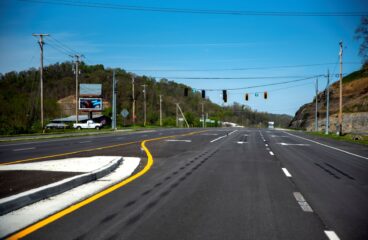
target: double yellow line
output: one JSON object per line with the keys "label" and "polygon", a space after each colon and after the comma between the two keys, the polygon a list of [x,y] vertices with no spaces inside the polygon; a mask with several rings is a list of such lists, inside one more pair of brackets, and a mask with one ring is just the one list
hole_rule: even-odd
{"label": "double yellow line", "polygon": [[[189,136],[206,131],[198,131],[186,134],[170,136],[163,137],[146,140],[142,141],[141,144],[142,149],[144,150],[147,156],[147,163],[143,169],[134,175],[104,190],[96,194],[91,196],[84,200],[74,205],[68,207],[28,227],[8,237],[9,240],[18,239],[22,238],[43,227],[59,219],[68,214],[73,212],[82,207],[122,187],[140,177],[149,171],[153,164],[153,158],[150,152],[146,146],[147,142],[155,141],[180,136]],[[27,162],[35,160],[53,157],[69,155],[71,154],[90,151],[115,147],[138,143],[138,141],[132,142],[93,149],[77,151],[73,152],[54,155],[17,161],[4,164],[10,164],[22,162]]]}

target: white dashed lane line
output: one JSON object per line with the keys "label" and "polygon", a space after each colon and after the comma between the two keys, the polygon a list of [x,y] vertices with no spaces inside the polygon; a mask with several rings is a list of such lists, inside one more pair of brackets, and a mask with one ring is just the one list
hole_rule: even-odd
{"label": "white dashed lane line", "polygon": [[31,150],[35,149],[35,147],[31,147],[29,148],[25,148],[17,149],[13,149],[13,151],[22,151]]}
{"label": "white dashed lane line", "polygon": [[78,142],[82,144],[83,143],[89,143],[93,141],[80,141],[82,142]]}
{"label": "white dashed lane line", "polygon": [[191,140],[187,140],[173,139],[164,140],[167,142],[193,142]]}
{"label": "white dashed lane line", "polygon": [[302,209],[303,211],[308,212],[313,212],[312,208],[309,205],[306,201],[303,196],[300,192],[294,192],[293,194],[296,200]]}
{"label": "white dashed lane line", "polygon": [[287,177],[292,177],[292,176],[286,168],[282,168],[282,170]]}
{"label": "white dashed lane line", "polygon": [[340,239],[334,231],[330,231],[326,230],[324,231],[327,236],[330,240],[340,240]]}
{"label": "white dashed lane line", "polygon": [[269,151],[269,154],[273,156],[275,154],[271,151]]}
{"label": "white dashed lane line", "polygon": [[217,141],[227,136],[228,135],[224,135],[224,136],[219,137],[210,141],[212,143]]}

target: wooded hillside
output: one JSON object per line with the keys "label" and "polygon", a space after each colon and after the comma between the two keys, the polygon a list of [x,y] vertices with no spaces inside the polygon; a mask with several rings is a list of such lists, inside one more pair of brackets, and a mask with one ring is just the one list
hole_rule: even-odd
{"label": "wooded hillside", "polygon": [[[212,120],[229,121],[249,126],[264,125],[271,119],[279,126],[287,126],[291,119],[291,116],[263,113],[254,111],[237,103],[223,108],[207,99],[202,99],[200,93],[194,91],[188,86],[164,79],[157,80],[146,76],[135,76],[135,89],[137,124],[143,124],[143,84],[147,84],[147,123],[151,125],[157,125],[159,120],[159,94],[163,95],[163,108],[164,126],[175,126],[175,103],[179,103],[185,114],[190,125],[195,127],[200,125],[199,119],[201,115],[201,102],[204,101],[206,111]],[[39,75],[38,68],[20,72],[10,72],[0,76],[0,99],[1,103],[0,114],[0,134],[30,133],[40,130],[40,100]],[[59,99],[75,94],[75,76],[72,70],[72,62],[65,62],[46,66],[44,70],[44,114],[46,122],[56,118],[64,117],[63,112],[57,103]],[[112,69],[106,68],[102,65],[87,65],[83,63],[79,66],[81,70],[80,83],[102,83],[103,99],[111,101],[112,95]],[[116,77],[119,81],[117,85],[118,90],[117,99],[117,108],[118,114],[124,107],[131,113],[132,99],[132,89],[131,78],[132,74],[122,69],[116,69]],[[189,97],[184,97],[184,87],[189,87]],[[111,108],[106,108],[103,114],[111,116]],[[123,123],[119,114],[118,123]],[[126,124],[131,124],[129,117]]]}

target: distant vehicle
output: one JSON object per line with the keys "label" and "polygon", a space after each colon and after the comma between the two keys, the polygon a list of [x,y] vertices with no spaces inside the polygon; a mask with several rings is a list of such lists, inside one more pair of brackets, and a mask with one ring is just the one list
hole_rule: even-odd
{"label": "distant vehicle", "polygon": [[65,129],[70,127],[67,124],[59,122],[52,122],[48,123],[45,127],[47,129]]}
{"label": "distant vehicle", "polygon": [[103,125],[100,123],[96,123],[92,120],[89,120],[85,123],[75,123],[73,124],[73,128],[80,130],[83,129],[95,129],[99,130]]}
{"label": "distant vehicle", "polygon": [[270,122],[272,121],[268,122],[268,127],[269,129],[273,129],[274,127],[274,122]]}

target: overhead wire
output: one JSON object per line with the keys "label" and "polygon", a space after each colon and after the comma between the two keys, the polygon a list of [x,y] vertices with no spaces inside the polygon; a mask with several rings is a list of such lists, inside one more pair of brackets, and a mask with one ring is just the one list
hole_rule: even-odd
{"label": "overhead wire", "polygon": [[258,88],[262,87],[279,85],[291,83],[296,82],[304,81],[312,79],[314,79],[317,77],[321,77],[326,75],[315,75],[309,77],[298,79],[288,81],[284,81],[280,82],[266,84],[254,85],[244,87],[232,88],[211,89],[205,89],[191,88],[196,91],[202,90],[209,91],[220,91],[227,90],[227,91],[242,90]]}
{"label": "overhead wire", "polygon": [[[332,62],[328,63],[321,63],[309,64],[289,65],[272,66],[266,67],[251,67],[231,68],[226,68],[208,69],[210,68],[204,69],[153,69],[131,69],[128,71],[134,71],[139,72],[137,71],[158,72],[198,72],[215,71],[213,72],[222,71],[235,71],[256,70],[273,69],[292,68],[309,67],[322,66],[331,65],[335,64],[335,62]],[[360,64],[360,62],[344,62],[344,64]]]}
{"label": "overhead wire", "polygon": [[291,17],[334,17],[338,16],[349,17],[364,16],[368,15],[368,12],[358,11],[360,12],[331,12],[321,11],[319,12],[315,11],[311,12],[301,11],[251,11],[229,10],[204,9],[184,8],[153,7],[131,5],[115,4],[103,2],[92,2],[78,1],[56,0],[18,0],[23,2],[34,3],[61,5],[79,7],[110,9],[121,10],[138,11],[172,13],[194,14],[217,15],[223,15],[246,16],[268,16]]}

